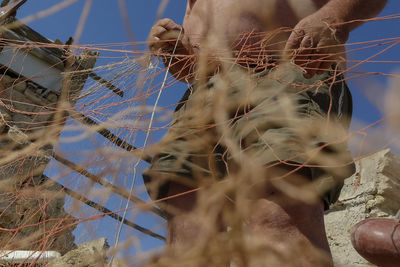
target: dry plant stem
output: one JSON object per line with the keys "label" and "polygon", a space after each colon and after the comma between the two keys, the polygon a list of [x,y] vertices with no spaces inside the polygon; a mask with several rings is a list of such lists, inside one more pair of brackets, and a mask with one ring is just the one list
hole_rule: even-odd
{"label": "dry plant stem", "polygon": [[75,55],[68,51],[66,53],[65,67],[64,70],[64,75],[62,83],[61,93],[57,106],[57,110],[54,116],[54,126],[60,128],[57,130],[56,128],[56,131],[61,131],[62,130],[60,126],[58,126],[64,123],[66,117],[65,114],[65,110],[70,110],[69,105],[70,107],[68,96],[71,88],[72,82],[72,78],[73,74],[71,70],[75,62]]}
{"label": "dry plant stem", "polygon": [[161,0],[163,1],[159,4],[156,15],[156,21],[162,18],[163,15],[170,1],[168,0]]}
{"label": "dry plant stem", "polygon": [[100,134],[114,144],[129,152],[131,152],[137,157],[149,163],[151,163],[152,158],[142,150],[140,150],[134,146],[133,146],[120,138],[116,136],[111,132],[100,125],[93,120],[77,112],[73,111],[74,112],[70,112],[71,117],[86,125],[87,125],[93,128]]}
{"label": "dry plant stem", "polygon": [[[21,20],[21,23],[26,24],[30,24],[29,23],[38,19],[46,17],[58,12],[63,9],[73,4],[80,0],[65,0],[52,6],[47,9],[36,13],[32,15],[28,16]],[[18,27],[18,26],[20,23],[16,23],[16,25],[10,25],[10,27],[14,27],[12,26]]]}
{"label": "dry plant stem", "polygon": [[[251,240],[257,240],[261,249],[268,255],[268,247],[273,245],[272,239],[285,249],[304,249],[308,254],[313,256],[296,255],[305,266],[332,266],[331,258],[323,221],[323,203],[318,197],[318,202],[312,205],[308,205],[300,200],[292,198],[276,189],[272,193],[267,182],[274,177],[282,177],[295,186],[302,186],[309,183],[309,173],[301,173],[297,172],[289,175],[291,168],[287,169],[283,166],[274,168],[268,168],[257,183],[258,192],[255,192],[254,187],[246,189],[246,184],[258,174],[244,171],[238,174],[237,181],[237,186],[233,189],[237,197],[235,205],[230,213],[240,215],[233,215],[233,220],[224,220],[225,225],[232,225],[238,227],[244,220],[251,232],[245,234]],[[197,194],[189,194],[182,197],[167,200],[167,205],[171,205],[178,210],[177,214],[172,214],[168,221],[168,229],[167,244],[177,248],[177,253],[183,253],[194,247],[202,249],[197,247],[208,234],[207,223],[215,228],[214,221],[205,222],[198,214],[199,210],[205,210],[206,215],[213,205],[218,205],[218,203],[207,203],[199,201]],[[171,183],[168,195],[176,195],[189,189],[176,183]],[[218,110],[218,120],[223,121],[217,125],[223,125],[226,120],[224,116],[225,110]],[[230,148],[236,144],[229,139],[223,142]],[[318,249],[326,251],[326,258],[320,255]],[[225,137],[230,135],[227,127],[223,133]],[[321,261],[325,261],[327,265],[322,265]],[[218,97],[223,98],[223,91]],[[243,162],[238,159],[240,167]],[[222,103],[216,106],[223,107]],[[240,148],[235,147],[238,151]]]}
{"label": "dry plant stem", "polygon": [[75,64],[74,63],[73,70],[74,68],[74,73],[80,73],[84,74],[87,73],[89,77],[98,82],[102,84],[108,89],[117,95],[121,97],[125,96],[124,95],[124,91],[120,89],[111,83],[111,81],[108,81],[103,78],[94,72],[94,69],[83,69],[81,65]]}
{"label": "dry plant stem", "polygon": [[86,0],[85,5],[82,12],[79,22],[74,35],[74,43],[77,44],[79,43],[79,40],[82,35],[86,21],[88,17],[93,1],[94,0]]}
{"label": "dry plant stem", "polygon": [[[171,57],[165,73],[164,79],[163,81],[155,102],[151,115],[147,132],[145,138],[143,147],[144,147],[148,144],[147,143],[150,133],[151,127],[152,127],[156,109],[158,105],[159,100],[164,89],[165,89],[165,85],[167,78],[168,73],[172,62],[172,57]],[[134,166],[134,171],[132,185],[131,184],[130,192],[129,196],[131,196],[135,184],[136,176],[137,172],[136,171],[139,164],[141,160],[141,156],[139,158]],[[118,230],[115,243],[114,242],[114,247],[118,246],[120,236],[122,229],[122,224],[121,224],[119,229]],[[182,28],[180,32],[171,55],[175,54],[176,49],[178,44],[178,41],[182,33]],[[123,218],[125,218],[129,206],[129,202],[130,198],[128,198],[128,199],[124,213]],[[110,261],[110,266],[112,263],[114,258],[114,254]],[[126,3],[122,0],[118,3]],[[144,151],[142,151],[142,152],[144,156]]]}
{"label": "dry plant stem", "polygon": [[[127,5],[125,0],[118,0],[118,4],[119,6],[120,12],[123,22],[125,29],[125,31],[129,39],[133,46],[135,46],[135,40],[133,28],[130,22],[129,17]],[[134,49],[132,50],[136,50],[138,49]]]}

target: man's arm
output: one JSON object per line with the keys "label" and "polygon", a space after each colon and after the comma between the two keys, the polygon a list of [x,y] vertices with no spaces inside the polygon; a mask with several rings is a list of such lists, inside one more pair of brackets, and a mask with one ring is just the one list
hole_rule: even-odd
{"label": "man's arm", "polygon": [[148,44],[152,55],[161,58],[165,66],[169,68],[169,72],[177,79],[184,82],[190,82],[192,74],[194,53],[188,37],[186,36],[183,28],[170,19],[166,18],[158,21],[152,28],[148,40]]}
{"label": "man's arm", "polygon": [[388,0],[331,0],[313,14],[301,20],[294,28],[286,44],[285,51],[294,62],[306,70],[305,77],[310,78],[327,70],[340,57],[344,50],[342,45],[347,41],[350,32],[360,25],[367,19],[374,17],[383,9]]}
{"label": "man's arm", "polygon": [[380,13],[385,6],[388,0],[330,0],[326,5],[322,7],[320,11],[326,13],[327,16],[331,16],[336,17],[339,23],[345,23],[346,27],[348,27],[349,32],[357,27],[363,23],[365,19],[368,19],[374,17]]}
{"label": "man's arm", "polygon": [[[194,63],[195,59],[194,50],[187,35],[186,36],[182,26],[177,24],[170,19],[165,18],[158,21],[152,28],[148,40],[150,50],[153,55],[161,58],[165,66],[169,68],[169,72],[177,79],[184,82],[191,83],[193,79]],[[189,15],[192,8],[196,0],[188,0],[187,4],[185,17]]]}

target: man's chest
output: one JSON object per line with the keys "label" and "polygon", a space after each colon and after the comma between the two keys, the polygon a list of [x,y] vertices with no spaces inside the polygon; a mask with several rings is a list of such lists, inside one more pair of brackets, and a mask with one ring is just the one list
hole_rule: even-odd
{"label": "man's chest", "polygon": [[188,0],[188,11],[185,17],[184,24],[185,32],[192,37],[194,42],[198,42],[196,39],[203,37],[212,30],[216,30],[221,34],[229,39],[236,40],[236,37],[243,33],[254,32],[269,32],[281,27],[293,27],[303,18],[315,12],[330,0]]}
{"label": "man's chest", "polygon": [[267,12],[265,11],[280,12],[287,11],[294,13],[299,15],[297,16],[303,16],[311,10],[317,10],[330,0],[188,0],[188,7],[195,13],[199,12],[203,13],[207,12],[209,13],[213,12],[217,13],[221,12],[225,14],[226,13],[233,13],[238,10],[255,10],[258,12]]}

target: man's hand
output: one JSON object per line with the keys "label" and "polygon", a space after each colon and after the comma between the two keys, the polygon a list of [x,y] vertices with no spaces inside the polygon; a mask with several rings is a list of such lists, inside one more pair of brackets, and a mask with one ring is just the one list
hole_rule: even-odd
{"label": "man's hand", "polygon": [[184,33],[183,28],[170,19],[166,18],[159,20],[152,28],[148,40],[149,48],[153,55],[165,58],[174,51],[176,45],[175,55],[189,55],[194,54],[188,38]]}
{"label": "man's hand", "polygon": [[301,20],[294,28],[286,44],[285,51],[287,57],[306,70],[304,74],[304,78],[311,78],[316,74],[320,74],[328,70],[331,65],[337,61],[343,51],[343,45],[348,40],[349,32],[345,26],[341,26],[340,22],[332,16],[330,16],[321,12],[317,12]]}
{"label": "man's hand", "polygon": [[149,48],[152,54],[153,55],[161,58],[165,66],[168,67],[169,72],[177,79],[183,82],[191,83],[193,79],[193,59],[194,51],[189,39],[185,34],[183,28],[170,19],[166,18],[158,21],[152,28],[148,40]]}

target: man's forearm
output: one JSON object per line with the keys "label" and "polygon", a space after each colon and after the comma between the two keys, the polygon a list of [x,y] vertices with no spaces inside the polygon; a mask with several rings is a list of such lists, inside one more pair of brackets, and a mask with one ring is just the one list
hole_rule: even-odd
{"label": "man's forearm", "polygon": [[325,13],[329,16],[333,16],[337,19],[339,23],[346,23],[349,31],[354,29],[363,23],[363,20],[368,19],[374,17],[379,14],[386,4],[388,0],[330,0],[326,5],[322,7],[320,11]]}

